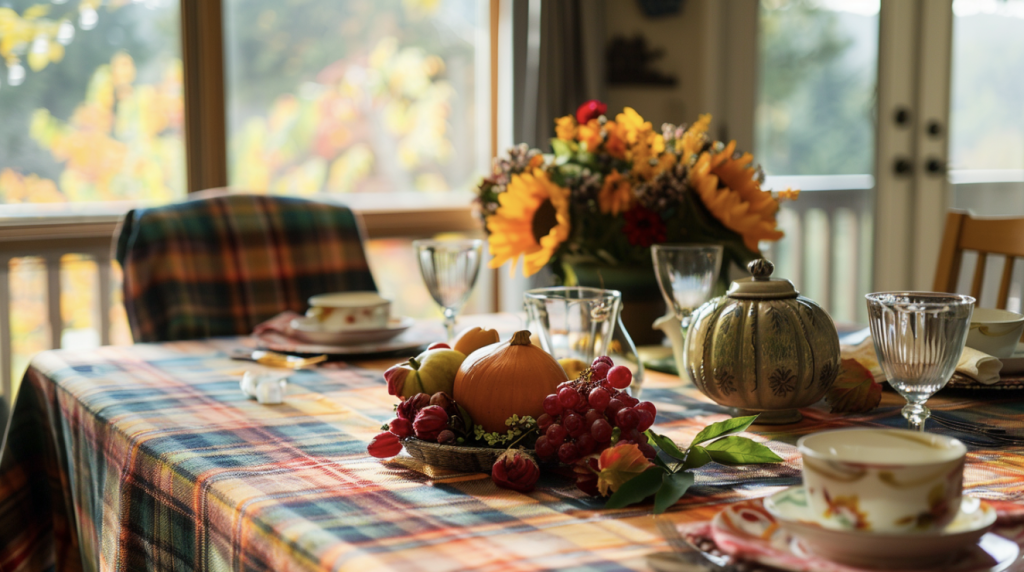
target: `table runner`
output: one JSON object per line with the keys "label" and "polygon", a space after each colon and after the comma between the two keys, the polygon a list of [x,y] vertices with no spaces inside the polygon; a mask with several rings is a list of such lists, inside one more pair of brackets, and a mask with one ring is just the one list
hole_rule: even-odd
{"label": "table runner", "polygon": [[[225,352],[243,343],[239,339],[46,352],[35,358],[22,385],[0,462],[0,570],[440,570],[645,569],[644,554],[667,547],[654,528],[648,505],[608,512],[558,475],[545,475],[530,495],[496,488],[486,475],[439,471],[404,456],[383,463],[366,455],[366,443],[393,414],[394,399],[387,395],[379,372],[354,367],[324,368],[294,374],[283,406],[262,406],[244,397],[237,387],[242,371],[260,366],[229,360]],[[801,424],[775,428],[761,427],[753,434],[787,460],[783,465],[730,468],[710,464],[697,471],[697,485],[667,516],[678,522],[707,519],[725,502],[764,495],[800,481],[795,441],[801,435],[826,428],[867,424],[902,426],[898,396],[887,394],[881,407],[870,414],[842,417],[830,415],[824,405],[806,409]],[[657,429],[684,445],[705,424],[724,418],[724,410],[673,378],[654,374],[643,393],[659,407]],[[970,451],[965,485],[981,497],[1022,499],[1024,447]],[[984,402],[957,394],[939,395],[930,404],[962,418],[1018,426],[1024,405],[1014,393],[1000,392]]]}

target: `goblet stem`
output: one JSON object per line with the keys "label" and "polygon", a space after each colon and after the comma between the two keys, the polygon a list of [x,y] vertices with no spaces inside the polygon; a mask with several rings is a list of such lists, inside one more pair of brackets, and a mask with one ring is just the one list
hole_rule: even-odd
{"label": "goblet stem", "polygon": [[456,311],[452,308],[444,308],[443,312],[448,342],[454,341],[455,335],[455,321]]}
{"label": "goblet stem", "polygon": [[930,415],[930,410],[922,403],[911,402],[902,408],[902,413],[908,422],[908,428],[912,430],[923,432],[926,420]]}

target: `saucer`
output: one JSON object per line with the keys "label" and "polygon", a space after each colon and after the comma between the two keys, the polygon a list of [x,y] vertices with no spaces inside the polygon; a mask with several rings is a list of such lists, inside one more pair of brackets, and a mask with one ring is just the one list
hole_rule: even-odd
{"label": "saucer", "polygon": [[317,321],[308,317],[299,317],[292,320],[289,325],[292,334],[297,338],[303,341],[316,344],[338,345],[342,346],[385,341],[394,338],[411,327],[415,322],[411,317],[391,318],[386,327],[353,330],[335,331],[323,331]]}
{"label": "saucer", "polygon": [[959,552],[976,545],[996,521],[996,511],[988,504],[972,497],[963,497],[958,514],[950,524],[940,530],[900,533],[890,533],[838,530],[824,527],[817,522],[809,508],[804,487],[800,485],[785,489],[764,499],[763,507],[782,528],[799,539],[799,543],[810,552],[834,561],[859,566],[893,568],[909,568],[941,565]]}

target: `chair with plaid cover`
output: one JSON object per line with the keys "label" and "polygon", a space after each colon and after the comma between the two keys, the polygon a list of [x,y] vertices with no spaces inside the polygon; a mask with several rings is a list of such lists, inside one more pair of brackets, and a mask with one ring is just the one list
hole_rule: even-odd
{"label": "chair with plaid cover", "polygon": [[326,292],[377,290],[363,250],[359,227],[353,213],[346,207],[287,197],[231,194],[154,208],[135,209],[126,215],[116,240],[116,257],[124,272],[124,302],[135,342],[152,342],[250,334],[256,325],[286,310],[305,312],[309,296]]}

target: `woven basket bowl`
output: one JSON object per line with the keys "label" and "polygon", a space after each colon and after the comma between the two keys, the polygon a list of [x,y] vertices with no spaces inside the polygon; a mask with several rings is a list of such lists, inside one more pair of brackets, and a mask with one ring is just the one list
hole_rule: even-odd
{"label": "woven basket bowl", "polygon": [[[505,449],[481,447],[472,447],[452,445],[444,445],[415,438],[407,438],[402,442],[406,451],[414,458],[422,462],[436,467],[463,472],[475,472],[490,473],[495,462]],[[520,450],[532,458],[536,459],[531,451]]]}

